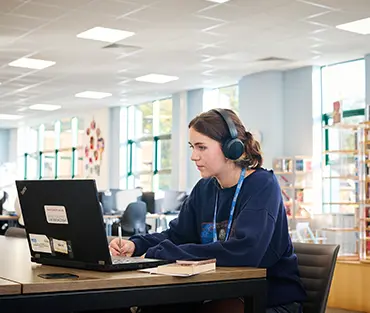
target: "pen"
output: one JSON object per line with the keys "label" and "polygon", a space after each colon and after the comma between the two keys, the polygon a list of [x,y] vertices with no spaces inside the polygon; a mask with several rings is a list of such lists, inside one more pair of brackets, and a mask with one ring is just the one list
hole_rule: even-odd
{"label": "pen", "polygon": [[122,231],[121,224],[118,225],[118,229],[119,245],[120,251],[121,253],[122,243]]}

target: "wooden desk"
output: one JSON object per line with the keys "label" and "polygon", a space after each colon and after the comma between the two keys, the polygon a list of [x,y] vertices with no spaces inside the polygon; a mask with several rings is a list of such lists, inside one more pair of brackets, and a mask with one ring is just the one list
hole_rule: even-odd
{"label": "wooden desk", "polygon": [[[246,302],[246,310],[250,313],[265,313],[266,273],[265,269],[243,268],[219,268],[215,271],[187,278],[182,278],[158,275],[153,275],[136,271],[132,271],[109,273],[39,265],[31,263],[26,239],[0,237],[0,277],[21,284],[23,289],[22,295],[14,296],[4,296],[0,298],[1,303],[6,312],[27,312],[32,308],[37,307],[38,312],[60,312],[119,308],[124,307],[200,301],[208,299],[216,299],[240,297],[244,297]],[[70,273],[78,275],[79,279],[70,279],[54,280],[40,278],[38,275],[43,273]]]}
{"label": "wooden desk", "polygon": [[2,279],[0,279],[0,304],[1,302],[1,297],[2,295],[21,294],[21,284],[20,284]]}
{"label": "wooden desk", "polygon": [[18,220],[19,217],[14,215],[0,215],[0,221],[14,221]]}

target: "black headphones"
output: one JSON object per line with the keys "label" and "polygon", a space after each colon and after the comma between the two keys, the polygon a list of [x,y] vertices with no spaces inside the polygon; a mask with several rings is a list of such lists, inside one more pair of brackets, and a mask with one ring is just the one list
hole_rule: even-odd
{"label": "black headphones", "polygon": [[222,143],[222,150],[225,157],[231,160],[236,160],[240,158],[243,154],[245,150],[244,144],[237,136],[237,130],[235,125],[233,121],[226,110],[222,109],[213,109],[214,112],[221,116],[227,127],[229,132],[230,138],[225,139]]}

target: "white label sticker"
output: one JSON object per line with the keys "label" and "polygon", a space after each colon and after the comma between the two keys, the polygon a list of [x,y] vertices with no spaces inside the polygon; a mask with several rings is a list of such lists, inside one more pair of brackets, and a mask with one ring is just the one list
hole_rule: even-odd
{"label": "white label sticker", "polygon": [[31,243],[31,247],[34,252],[52,253],[51,248],[51,246],[49,240],[46,235],[33,234],[29,234],[30,241]]}
{"label": "white label sticker", "polygon": [[52,239],[54,251],[57,252],[65,254],[68,254],[68,249],[67,242],[63,240],[53,239]]}
{"label": "white label sticker", "polygon": [[44,207],[46,215],[47,222],[51,224],[68,224],[68,221],[65,207],[64,206],[46,205]]}

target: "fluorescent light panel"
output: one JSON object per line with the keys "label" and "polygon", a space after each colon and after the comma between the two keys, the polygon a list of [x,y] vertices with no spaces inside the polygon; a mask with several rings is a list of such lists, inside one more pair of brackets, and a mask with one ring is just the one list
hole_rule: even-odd
{"label": "fluorescent light panel", "polygon": [[364,19],[363,19],[347,23],[339,25],[336,26],[336,28],[343,30],[360,34],[365,35],[370,34],[370,18],[366,18]]}
{"label": "fluorescent light panel", "polygon": [[113,94],[104,92],[90,91],[85,91],[76,94],[75,97],[81,98],[96,99],[101,99],[106,98],[112,96],[112,95]]}
{"label": "fluorescent light panel", "polygon": [[28,108],[32,110],[47,111],[54,111],[60,109],[61,107],[60,105],[42,104],[36,104],[31,106]]}
{"label": "fluorescent light panel", "polygon": [[19,115],[5,114],[0,114],[0,120],[17,120],[22,118],[23,117]]}
{"label": "fluorescent light panel", "polygon": [[160,74],[150,74],[139,77],[138,77],[135,79],[136,81],[153,83],[162,84],[177,80],[179,79],[179,77],[173,76],[164,75]]}
{"label": "fluorescent light panel", "polygon": [[26,68],[33,69],[41,70],[54,65],[56,62],[38,59],[28,58],[20,58],[8,64],[9,66],[16,67]]}
{"label": "fluorescent light panel", "polygon": [[134,35],[136,34],[133,32],[123,30],[115,29],[100,27],[95,27],[93,28],[78,34],[77,36],[78,38],[87,39],[112,43],[125,39]]}

